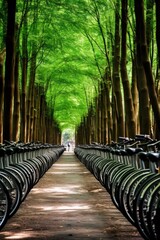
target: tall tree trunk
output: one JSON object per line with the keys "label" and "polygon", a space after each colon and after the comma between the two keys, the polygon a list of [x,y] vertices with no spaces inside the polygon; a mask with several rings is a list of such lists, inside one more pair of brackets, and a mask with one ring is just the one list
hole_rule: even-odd
{"label": "tall tree trunk", "polygon": [[[132,83],[131,90],[133,102],[134,112],[135,124],[136,128],[135,126],[136,130],[136,134],[140,133],[139,130],[140,132],[139,125],[139,112],[138,114],[139,110],[138,112],[139,107],[138,100],[139,102],[138,97],[137,81],[136,66],[135,54],[132,57]],[[135,51],[133,52],[135,53]]]}
{"label": "tall tree trunk", "polygon": [[13,128],[12,124],[13,122],[13,110],[14,90],[14,71],[15,51],[15,25],[16,5],[16,0],[8,1],[8,9],[7,26],[6,45],[6,55],[5,74],[5,78],[4,97],[4,123],[3,134],[4,140],[12,140],[12,132]]}
{"label": "tall tree trunk", "polygon": [[0,53],[0,143],[4,142],[3,141],[3,112],[4,96],[4,63],[6,51],[6,49],[3,49]]}
{"label": "tall tree trunk", "polygon": [[140,130],[142,134],[150,134],[151,132],[150,112],[149,97],[148,89],[147,86],[146,77],[143,65],[142,56],[143,58],[141,49],[142,45],[142,26],[143,22],[142,24],[141,12],[142,14],[141,8],[141,4],[143,4],[144,3],[140,0],[135,0],[135,4],[136,24],[136,54],[137,60],[136,58],[137,66],[137,81],[139,96],[139,110],[140,126]]}
{"label": "tall tree trunk", "polygon": [[46,117],[45,117],[47,113],[46,112],[46,103],[45,98],[44,89],[41,89],[40,105],[40,130],[39,128],[40,134],[40,141],[45,142],[46,140]]}
{"label": "tall tree trunk", "polygon": [[153,40],[153,33],[154,29],[153,22],[153,12],[154,0],[147,0],[146,7],[146,38],[148,50],[149,56],[150,54],[151,64],[153,61],[153,47],[151,47],[155,44],[152,44]]}
{"label": "tall tree trunk", "polygon": [[99,124],[98,121],[99,121],[98,116],[98,96],[96,96],[94,100],[95,102],[95,130],[94,128],[95,136],[94,141],[97,142],[98,142],[98,130],[99,132],[98,125]]}
{"label": "tall tree trunk", "polygon": [[98,124],[97,128],[98,132],[97,135],[98,133],[98,143],[101,143],[101,135],[102,123],[101,118],[102,120],[102,109],[101,94],[101,87],[99,87],[98,103],[97,108],[98,106],[97,110],[97,113],[98,117],[97,115]]}
{"label": "tall tree trunk", "polygon": [[21,127],[20,125],[21,131],[20,129],[21,136],[21,140],[24,142],[26,142],[26,125],[27,121],[26,116],[27,111],[26,104],[26,98],[27,78],[28,60],[28,54],[27,43],[28,39],[27,38],[28,34],[27,27],[27,12],[24,17],[24,22],[22,30],[22,82],[21,99]]}
{"label": "tall tree trunk", "polygon": [[34,87],[36,72],[36,55],[35,46],[33,45],[31,58],[30,69],[30,74],[28,90],[27,103],[27,134],[26,132],[27,141],[32,141],[33,135],[33,128],[34,110]]}
{"label": "tall tree trunk", "polygon": [[[34,116],[34,97],[36,72],[37,52],[37,42],[33,40],[31,45],[32,47],[31,53],[30,70],[29,83],[27,101],[27,127],[26,125],[27,133],[27,141],[32,141],[33,137],[33,133],[34,129],[33,130]],[[34,10],[33,8],[34,13],[33,20],[33,30],[35,35],[36,35],[38,30],[37,27],[38,12],[39,6],[40,1],[34,1]]]}
{"label": "tall tree trunk", "polygon": [[[35,87],[34,82],[31,88],[31,95],[30,110],[30,122],[29,127],[30,125],[29,131],[30,129],[29,136],[30,141],[33,141],[34,131],[34,114],[35,104],[34,106],[35,102],[34,100],[35,92]],[[35,76],[33,78],[35,83]]]}
{"label": "tall tree trunk", "polygon": [[[150,62],[148,54],[148,51],[146,37],[146,29],[144,15],[144,4],[143,0],[138,0],[135,2],[136,14],[136,18],[138,18],[141,31],[141,49],[142,61],[146,76],[148,89],[149,93],[150,100],[154,114],[156,122],[159,131],[160,133],[160,110],[158,105],[158,101],[156,93],[155,88],[152,71]],[[137,15],[138,12],[138,17]]]}
{"label": "tall tree trunk", "polygon": [[[157,60],[157,67],[156,82],[156,86],[159,105],[160,105],[160,1],[156,0],[155,0],[156,6],[156,40],[158,53]],[[155,130],[156,136],[156,138],[160,139],[160,134],[157,133],[159,132]]]}
{"label": "tall tree trunk", "polygon": [[110,93],[111,87],[111,74],[110,69],[105,68],[107,69],[105,69],[104,80],[104,90],[105,88],[104,92],[105,96],[106,112],[105,114],[106,122],[106,144],[109,143],[111,143],[112,137],[112,127],[111,110],[110,95],[111,91]]}
{"label": "tall tree trunk", "polygon": [[[37,141],[41,140],[39,136],[41,135],[39,134],[41,130],[40,120],[41,118],[40,113],[41,101],[40,103],[41,99],[41,96],[40,87],[35,87],[34,103],[34,121],[33,126],[34,132],[33,141]],[[49,135],[49,132],[48,133]]]}
{"label": "tall tree trunk", "polygon": [[107,91],[106,83],[105,81],[109,79],[105,79],[106,76],[104,76],[104,81],[101,84],[101,91],[100,95],[101,97],[101,141],[99,141],[103,144],[109,143],[108,142],[108,117],[107,104],[108,106],[107,99],[108,101],[107,96],[108,92]]}
{"label": "tall tree trunk", "polygon": [[119,72],[120,64],[120,30],[119,32],[120,24],[120,18],[119,14],[120,6],[120,1],[118,0],[116,1],[115,14],[115,34],[114,49],[113,76],[113,98],[112,102],[114,110],[113,108],[113,110],[115,114],[113,114],[113,117],[115,117],[114,122],[115,126],[113,127],[115,128],[114,131],[117,129],[117,133],[114,134],[114,138],[113,140],[117,141],[118,136],[123,136],[125,135],[124,126],[124,118],[123,109],[122,98],[121,89]]}
{"label": "tall tree trunk", "polygon": [[101,138],[100,142],[103,144],[107,143],[106,142],[106,117],[107,109],[106,111],[107,106],[106,103],[106,99],[104,87],[104,83],[102,81],[101,86],[101,91],[100,95],[101,99],[100,102],[101,100]]}
{"label": "tall tree trunk", "polygon": [[160,2],[159,0],[155,0],[156,6],[156,40],[157,44],[158,56],[158,67],[157,80],[160,81]]}
{"label": "tall tree trunk", "polygon": [[123,86],[124,94],[125,110],[125,114],[126,122],[125,120],[126,128],[126,137],[127,135],[133,139],[136,133],[135,123],[134,110],[132,98],[131,90],[129,82],[126,64],[127,50],[127,37],[126,39],[127,33],[127,26],[128,8],[128,1],[126,0],[122,0],[122,17],[121,26],[122,32],[121,51],[121,74]]}
{"label": "tall tree trunk", "polygon": [[15,73],[14,81],[15,79],[14,88],[14,104],[13,121],[13,140],[17,142],[19,139],[19,130],[20,114],[20,99],[19,82],[19,38],[18,29],[18,25],[17,23],[16,30],[16,36],[17,34],[16,41],[16,49],[15,66]]}

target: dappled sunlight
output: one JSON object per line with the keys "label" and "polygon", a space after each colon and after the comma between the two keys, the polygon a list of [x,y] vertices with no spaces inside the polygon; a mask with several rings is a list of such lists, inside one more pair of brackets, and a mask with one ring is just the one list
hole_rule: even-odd
{"label": "dappled sunlight", "polygon": [[66,167],[64,168],[69,167],[69,169],[72,167],[76,167],[77,169],[77,163],[73,164],[72,162],[72,164],[70,163],[66,164],[68,163],[63,164],[65,163],[61,164],[55,163],[54,166],[54,168],[57,167],[55,168],[60,167],[61,168]]}
{"label": "dappled sunlight", "polygon": [[55,195],[60,194],[77,194],[88,191],[83,188],[82,189],[82,185],[72,185],[68,184],[63,187],[59,186],[61,187],[57,187],[41,188],[36,188],[32,189],[32,193],[42,193],[40,192],[47,193],[55,193]]}
{"label": "dappled sunlight", "polygon": [[75,154],[73,150],[71,151],[64,151],[63,155],[69,155],[67,156],[74,155]]}
{"label": "dappled sunlight", "polygon": [[77,163],[73,164],[72,162],[72,164],[70,163],[60,164],[56,163],[53,167],[51,172],[50,170],[47,174],[52,175],[56,175],[60,174],[61,175],[66,174],[70,175],[68,174],[89,174],[89,171],[86,169],[85,168],[82,172],[81,168],[77,167]]}
{"label": "dappled sunlight", "polygon": [[75,173],[72,169],[72,171],[68,172],[70,171],[65,172],[67,171],[61,171],[57,172],[57,171],[50,174],[56,175],[61,174],[59,175],[64,174],[77,174],[77,173],[78,172],[78,174],[89,174],[90,173],[86,171],[80,172],[77,171]]}
{"label": "dappled sunlight", "polygon": [[65,205],[48,206],[42,207],[44,211],[64,211],[62,212],[69,211],[83,210],[87,210],[90,209],[90,206],[86,204],[63,204]]}
{"label": "dappled sunlight", "polygon": [[55,186],[48,188],[35,188],[31,191],[34,193],[39,193],[43,192],[45,194],[49,194],[47,195],[51,197],[51,193],[54,199],[58,198],[60,202],[58,205],[58,202],[54,202],[51,206],[51,204],[46,204],[45,202],[45,205],[39,204],[34,206],[33,208],[41,211],[45,211],[50,213],[53,212],[63,212],[61,213],[77,211],[86,210],[90,209],[91,206],[86,203],[69,203],[67,202],[62,204],[60,199],[64,199],[68,197],[70,200],[70,195],[73,194],[82,194],[87,192],[89,191],[82,186],[84,185],[79,184],[75,184],[73,185],[69,184],[65,184],[65,186],[64,187],[60,186],[61,187]]}
{"label": "dappled sunlight", "polygon": [[5,236],[4,240],[5,239],[15,240],[20,239],[25,239],[31,237],[29,238],[33,237],[33,235],[34,233],[26,231],[22,231],[24,232],[15,233],[11,232],[6,232],[6,234],[4,234],[9,236]]}

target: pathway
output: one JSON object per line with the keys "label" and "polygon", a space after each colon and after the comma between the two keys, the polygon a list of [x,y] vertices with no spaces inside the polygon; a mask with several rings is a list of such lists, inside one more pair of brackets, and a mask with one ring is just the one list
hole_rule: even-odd
{"label": "pathway", "polygon": [[7,223],[0,233],[0,239],[5,240],[9,239],[16,240],[18,239],[23,240],[129,240],[142,240],[137,231],[123,216],[113,205],[109,195],[106,191],[94,177],[76,157],[72,152],[65,152],[60,158],[48,171],[38,183],[31,191],[25,200],[21,205],[18,211]]}

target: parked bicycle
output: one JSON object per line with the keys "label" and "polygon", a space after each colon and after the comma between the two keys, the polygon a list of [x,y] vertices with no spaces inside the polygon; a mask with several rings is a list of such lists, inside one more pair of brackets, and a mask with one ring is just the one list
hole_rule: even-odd
{"label": "parked bicycle", "polygon": [[110,194],[112,200],[115,205],[123,214],[138,230],[144,239],[149,240],[156,240],[160,239],[160,229],[159,225],[160,215],[160,162],[160,154],[159,150],[160,146],[160,141],[154,140],[147,135],[136,135],[134,139],[124,138],[120,137],[118,143],[113,142],[109,145],[102,145],[94,144],[90,145],[78,146],[75,149],[75,153],[79,159],[90,171],[102,185]]}
{"label": "parked bicycle", "polygon": [[45,144],[39,143],[27,143],[17,142],[19,143],[5,141],[4,144],[0,144],[0,229],[2,229],[7,222],[7,220],[15,214],[19,208],[19,207],[35,184],[37,184],[39,180],[52,165],[60,156],[64,152],[64,147],[60,145]]}

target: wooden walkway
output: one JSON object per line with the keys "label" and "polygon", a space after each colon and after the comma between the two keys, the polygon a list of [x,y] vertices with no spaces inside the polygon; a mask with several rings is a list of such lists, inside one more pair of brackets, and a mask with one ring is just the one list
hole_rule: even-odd
{"label": "wooden walkway", "polygon": [[142,240],[142,239],[137,231],[123,216],[115,207],[112,203],[110,196],[106,191],[88,170],[79,161],[74,154],[65,152],[60,158],[49,170],[31,191],[24,202],[23,202],[18,211],[7,223],[5,227],[0,231],[0,240],[18,240],[16,239],[25,240],[129,240]]}

